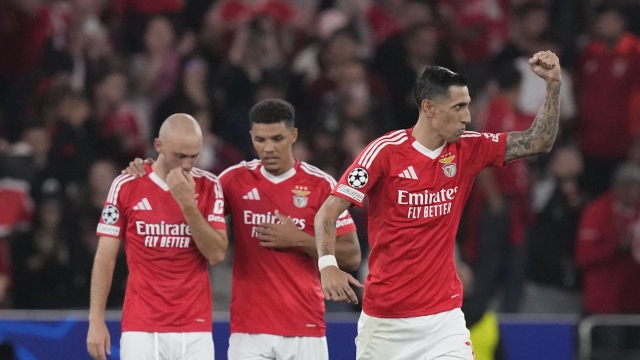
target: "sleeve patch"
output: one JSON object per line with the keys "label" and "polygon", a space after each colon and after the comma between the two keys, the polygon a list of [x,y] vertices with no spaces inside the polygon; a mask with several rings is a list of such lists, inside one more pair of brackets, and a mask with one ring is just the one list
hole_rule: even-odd
{"label": "sleeve patch", "polygon": [[103,234],[112,236],[116,236],[116,237],[120,235],[120,227],[111,225],[104,224],[100,223],[97,227],[97,232]]}
{"label": "sleeve patch", "polygon": [[336,192],[344,195],[360,203],[364,200],[364,195],[363,193],[359,191],[349,187],[343,184],[340,184],[337,189]]}

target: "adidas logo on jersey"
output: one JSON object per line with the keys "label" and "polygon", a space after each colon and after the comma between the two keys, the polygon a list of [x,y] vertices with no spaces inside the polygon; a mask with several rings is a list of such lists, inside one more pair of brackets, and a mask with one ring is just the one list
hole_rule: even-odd
{"label": "adidas logo on jersey", "polygon": [[413,166],[410,166],[397,176],[401,177],[399,178],[404,178],[417,180],[418,178]]}
{"label": "adidas logo on jersey", "polygon": [[241,198],[243,199],[248,200],[260,200],[260,197],[257,188],[254,188]]}
{"label": "adidas logo on jersey", "polygon": [[137,205],[132,208],[135,210],[152,210],[152,208],[147,198],[143,198]]}

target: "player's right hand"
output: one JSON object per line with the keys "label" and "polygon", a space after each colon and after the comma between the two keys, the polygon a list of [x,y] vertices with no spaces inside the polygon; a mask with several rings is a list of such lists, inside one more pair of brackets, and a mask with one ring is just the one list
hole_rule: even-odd
{"label": "player's right hand", "polygon": [[322,290],[326,300],[351,303],[356,304],[358,303],[358,299],[350,284],[361,288],[364,287],[359,281],[349,274],[341,270],[335,266],[327,266],[320,271],[321,277]]}
{"label": "player's right hand", "polygon": [[110,355],[110,346],[111,348],[110,339],[110,335],[104,321],[100,322],[90,322],[89,327],[87,338],[87,348],[90,355],[93,359],[98,360],[106,360],[106,356],[105,353]]}
{"label": "player's right hand", "polygon": [[122,174],[127,174],[136,177],[136,178],[145,176],[146,174],[144,168],[144,164],[153,164],[154,160],[149,158],[143,161],[140,157],[133,160],[135,161],[130,162],[128,167],[122,171]]}

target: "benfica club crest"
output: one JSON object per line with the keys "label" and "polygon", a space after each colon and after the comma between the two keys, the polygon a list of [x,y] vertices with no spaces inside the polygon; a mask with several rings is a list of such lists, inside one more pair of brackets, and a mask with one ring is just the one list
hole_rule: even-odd
{"label": "benfica club crest", "polygon": [[455,176],[457,172],[457,168],[455,163],[453,163],[453,161],[455,157],[455,155],[450,155],[450,153],[449,153],[439,160],[440,163],[444,164],[442,168],[444,173],[447,177],[451,177]]}
{"label": "benfica club crest", "polygon": [[292,191],[294,194],[293,201],[295,206],[299,208],[301,208],[305,207],[308,203],[308,199],[307,195],[311,194],[310,193],[310,192],[306,186],[295,186],[295,187]]}

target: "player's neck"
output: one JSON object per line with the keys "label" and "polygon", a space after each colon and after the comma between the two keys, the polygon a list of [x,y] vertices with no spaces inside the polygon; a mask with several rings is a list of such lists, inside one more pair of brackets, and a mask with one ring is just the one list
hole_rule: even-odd
{"label": "player's neck", "polygon": [[430,150],[435,150],[439,148],[444,145],[445,141],[435,130],[429,123],[427,119],[422,117],[422,113],[413,129],[412,135],[418,143]]}
{"label": "player's neck", "polygon": [[151,166],[152,171],[161,179],[166,182],[166,178],[168,174],[169,173],[163,169],[165,168],[161,165],[162,161],[162,160],[159,156],[158,158]]}
{"label": "player's neck", "polygon": [[286,173],[292,169],[295,165],[296,161],[294,158],[290,158],[290,160],[280,168],[276,171],[270,171],[266,168],[264,168],[265,171],[271,175],[275,176],[279,176]]}

